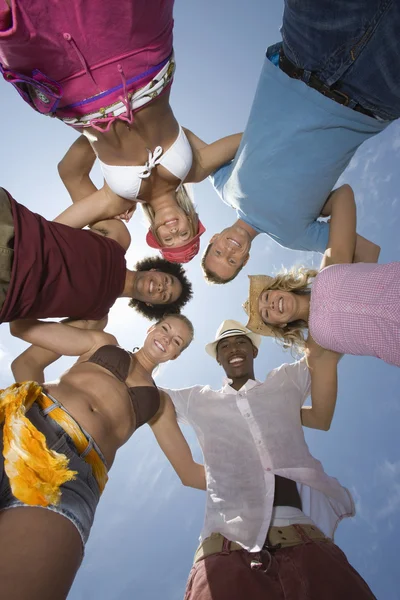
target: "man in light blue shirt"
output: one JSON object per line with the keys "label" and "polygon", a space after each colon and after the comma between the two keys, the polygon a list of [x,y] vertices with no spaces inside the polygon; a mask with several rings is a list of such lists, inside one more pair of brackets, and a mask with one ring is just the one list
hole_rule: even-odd
{"label": "man in light blue shirt", "polygon": [[[248,260],[252,240],[260,233],[266,233],[281,245],[292,249],[325,252],[328,241],[330,224],[318,220],[320,216],[330,216],[323,209],[330,193],[360,144],[381,131],[400,114],[400,79],[398,75],[400,64],[400,4],[389,1],[358,0],[338,11],[336,2],[310,0],[299,3],[294,0],[286,0],[282,30],[283,42],[270,47],[263,67],[247,125],[235,161],[222,167],[213,174],[212,181],[222,200],[236,210],[238,219],[232,226],[213,236],[202,260],[205,276],[210,282],[225,283],[233,279]],[[355,257],[364,261],[376,259],[375,249],[360,237]]]}

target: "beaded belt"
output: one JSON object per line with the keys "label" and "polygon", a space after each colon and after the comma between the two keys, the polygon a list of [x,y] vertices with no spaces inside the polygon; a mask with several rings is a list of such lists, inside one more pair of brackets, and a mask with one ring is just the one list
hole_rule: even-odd
{"label": "beaded belt", "polygon": [[[167,87],[172,81],[174,74],[176,65],[174,55],[172,54],[161,70],[156,73],[152,80],[143,87],[133,92],[128,92],[127,97],[130,110],[136,111],[159,96]],[[96,111],[74,117],[65,117],[61,116],[63,110],[67,110],[69,107],[63,107],[57,115],[59,119],[70,126],[83,128],[93,126],[97,129],[102,130],[102,123],[107,126],[103,130],[108,130],[107,125],[114,120],[127,112],[127,105],[125,101],[120,100],[107,106],[101,108]],[[85,104],[89,103],[91,99],[86,99]],[[95,120],[95,124],[91,123]]]}
{"label": "beaded belt", "polygon": [[[0,63],[0,72],[6,81],[12,84],[21,97],[33,108],[43,114],[58,118],[67,124],[78,128],[82,128],[91,126],[99,130],[107,131],[116,117],[132,122],[131,114],[150,102],[166,90],[172,81],[175,69],[175,62],[173,52],[170,57],[158,65],[153,66],[146,73],[127,80],[121,66],[117,66],[121,79],[121,84],[112,89],[67,106],[59,107],[63,97],[63,86],[35,68],[31,77],[9,69]],[[114,98],[120,89],[121,93],[116,101],[106,106],[90,110],[91,103],[97,103],[99,99],[104,97],[104,102],[111,93]],[[152,75],[153,71],[155,75],[143,87],[131,89],[146,75]]]}

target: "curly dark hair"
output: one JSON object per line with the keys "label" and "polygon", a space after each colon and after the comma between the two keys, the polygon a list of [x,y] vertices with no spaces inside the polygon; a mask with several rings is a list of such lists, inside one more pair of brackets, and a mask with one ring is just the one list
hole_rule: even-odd
{"label": "curly dark hair", "polygon": [[161,304],[149,305],[144,302],[132,298],[128,304],[134,308],[145,317],[150,320],[161,320],[165,314],[179,314],[182,308],[192,297],[192,284],[188,279],[185,271],[181,264],[177,263],[172,263],[160,257],[154,256],[148,257],[137,262],[135,266],[135,271],[149,271],[153,269],[176,277],[181,284],[182,288],[181,294],[177,300],[168,304]]}

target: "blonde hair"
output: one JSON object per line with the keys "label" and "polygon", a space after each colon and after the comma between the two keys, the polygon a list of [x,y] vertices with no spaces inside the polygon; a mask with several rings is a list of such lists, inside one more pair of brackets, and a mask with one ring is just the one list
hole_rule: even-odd
{"label": "blonde hair", "polygon": [[[301,267],[293,267],[288,270],[286,269],[274,276],[270,284],[266,289],[284,291],[299,294],[307,294],[311,292],[310,288],[312,281],[318,273],[318,270]],[[305,332],[308,328],[308,322],[299,319],[288,324],[284,327],[268,324],[277,342],[285,349],[290,349],[293,356],[304,354],[306,345],[306,341]]]}
{"label": "blonde hair", "polygon": [[[179,207],[186,215],[189,221],[190,239],[191,239],[198,233],[199,223],[199,217],[196,211],[194,203],[188,191],[186,184],[180,184],[176,191],[176,202]],[[149,203],[142,203],[141,206],[145,217],[149,224],[150,229],[158,243],[162,246],[162,242],[159,237],[154,226],[155,212]]]}

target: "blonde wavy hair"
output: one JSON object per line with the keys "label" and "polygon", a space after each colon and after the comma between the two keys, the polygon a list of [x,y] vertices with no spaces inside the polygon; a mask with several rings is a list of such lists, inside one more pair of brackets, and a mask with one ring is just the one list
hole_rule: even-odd
{"label": "blonde wavy hair", "polygon": [[[187,184],[181,184],[176,191],[176,202],[186,215],[189,221],[190,239],[197,235],[199,226],[199,217],[194,204],[191,194],[189,193]],[[157,234],[155,227],[154,228],[155,213],[152,207],[147,203],[142,203],[141,206],[145,217],[149,224],[150,229],[158,243],[162,246],[162,242]]]}
{"label": "blonde wavy hair", "polygon": [[[309,294],[311,290],[312,281],[318,273],[318,270],[312,269],[302,266],[295,266],[290,269],[285,269],[273,277],[271,282],[266,289],[284,291],[299,294]],[[276,340],[284,349],[290,349],[293,356],[305,354],[306,340],[305,334],[308,329],[308,323],[300,319],[287,324],[285,328],[267,324]]]}

